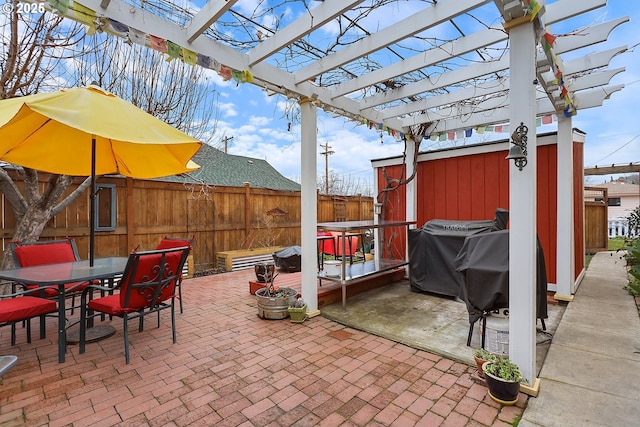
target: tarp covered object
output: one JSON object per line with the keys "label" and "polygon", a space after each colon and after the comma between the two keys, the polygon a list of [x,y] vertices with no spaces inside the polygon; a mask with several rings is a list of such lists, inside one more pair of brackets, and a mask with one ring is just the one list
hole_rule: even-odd
{"label": "tarp covered object", "polygon": [[[509,307],[509,230],[501,230],[485,234],[468,236],[454,261],[454,267],[463,277],[463,289],[469,315],[469,322],[473,323],[480,319],[484,311]],[[547,301],[546,297],[547,283],[546,267],[542,248],[538,240],[537,245],[537,252],[536,317],[542,319],[547,318]]]}
{"label": "tarp covered object", "polygon": [[272,255],[276,266],[286,271],[291,272],[299,272],[301,269],[301,246],[291,246],[278,251],[273,253]]}
{"label": "tarp covered object", "polygon": [[429,292],[462,298],[463,276],[452,266],[467,236],[491,232],[494,227],[494,221],[490,220],[478,221],[458,221],[435,219],[426,223],[422,228],[409,230],[408,239],[410,278],[411,290],[415,292]]}

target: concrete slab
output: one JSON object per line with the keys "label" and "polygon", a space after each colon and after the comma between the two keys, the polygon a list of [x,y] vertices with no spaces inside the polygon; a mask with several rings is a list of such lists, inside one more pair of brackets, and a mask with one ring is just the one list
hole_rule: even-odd
{"label": "concrete slab", "polygon": [[637,344],[640,342],[640,330],[635,334],[631,331],[626,331],[626,329],[612,329],[605,326],[599,327],[591,325],[583,325],[579,323],[569,323],[563,318],[563,325],[568,327],[559,328],[556,332],[553,339],[553,344],[564,345],[576,349],[580,349],[604,355],[614,355],[632,360],[640,361],[640,349]]}
{"label": "concrete slab", "polygon": [[[468,314],[464,303],[458,299],[432,294],[412,292],[408,281],[404,280],[387,286],[350,297],[347,303],[347,312],[343,314],[341,304],[332,304],[321,308],[323,316],[342,324],[396,341],[412,347],[424,350],[474,366],[472,350],[481,346],[480,326],[476,323],[470,347],[466,345],[469,328]],[[536,358],[538,370],[542,367],[549,345],[550,338],[555,331],[564,311],[564,305],[549,304],[549,317],[546,321],[547,332],[538,331],[537,338],[538,345]]]}
{"label": "concrete slab", "polygon": [[[587,388],[600,391],[601,393],[612,394],[619,396],[640,396],[640,382],[636,381],[640,373],[640,361],[616,356],[612,356],[574,348],[554,343],[550,349],[540,374],[544,386],[546,378],[583,388]],[[630,382],[629,377],[634,377],[636,380]]]}
{"label": "concrete slab", "polygon": [[629,427],[638,425],[638,403],[637,399],[602,393],[595,389],[583,388],[557,381],[542,379],[540,392],[537,398],[530,398],[523,416],[518,425],[520,427],[548,426],[579,427],[588,426],[592,427],[605,426]]}

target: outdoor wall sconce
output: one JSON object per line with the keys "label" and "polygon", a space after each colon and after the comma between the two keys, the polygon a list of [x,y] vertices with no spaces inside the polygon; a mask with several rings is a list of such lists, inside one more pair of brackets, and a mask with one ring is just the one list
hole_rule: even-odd
{"label": "outdoor wall sconce", "polygon": [[380,215],[382,212],[382,203],[374,203],[374,214],[376,215]]}
{"label": "outdoor wall sconce", "polygon": [[512,134],[511,137],[511,143],[515,145],[510,148],[508,155],[505,159],[513,159],[515,164],[521,172],[527,163],[527,138],[528,128],[521,122],[520,124]]}

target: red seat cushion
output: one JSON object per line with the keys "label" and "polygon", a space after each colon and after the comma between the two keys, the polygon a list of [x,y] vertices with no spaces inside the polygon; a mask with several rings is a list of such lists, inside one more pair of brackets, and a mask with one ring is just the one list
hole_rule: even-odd
{"label": "red seat cushion", "polygon": [[54,312],[57,310],[57,306],[54,301],[30,296],[23,296],[16,298],[12,298],[0,300],[0,322],[5,323],[19,321]]}
{"label": "red seat cushion", "polygon": [[72,248],[71,244],[67,242],[57,242],[48,244],[18,245],[15,249],[15,254],[21,267],[25,267],[50,264],[76,261],[75,255]]}
{"label": "red seat cushion", "polygon": [[[80,292],[89,286],[90,282],[74,282],[63,285],[65,286],[65,292]],[[58,295],[58,286],[51,286],[43,289],[45,298],[52,298]],[[26,284],[26,289],[37,289],[41,287],[40,285],[30,284]],[[40,290],[34,292],[30,295],[37,296],[42,296],[41,292]],[[100,283],[98,280],[93,283],[99,285]]]}
{"label": "red seat cushion", "polygon": [[126,312],[132,312],[137,310],[132,308],[125,310],[122,306],[120,300],[120,294],[111,295],[103,297],[88,301],[87,308],[94,310],[106,313],[111,315],[118,316],[122,316]]}

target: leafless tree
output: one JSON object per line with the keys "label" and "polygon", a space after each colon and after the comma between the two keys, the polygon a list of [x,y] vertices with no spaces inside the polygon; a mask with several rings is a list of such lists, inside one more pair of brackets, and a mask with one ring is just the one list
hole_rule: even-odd
{"label": "leafless tree", "polygon": [[[124,46],[113,37],[90,40],[82,26],[49,13],[39,14],[19,14],[17,7],[13,7],[13,13],[0,15],[0,56],[0,99],[4,99],[85,84],[95,80],[105,88],[196,138],[210,139],[215,131],[214,104],[200,107],[212,92],[203,71],[176,61],[165,65],[164,60],[156,52]],[[72,177],[63,175],[51,175],[44,187],[39,183],[37,170],[25,168],[16,169],[24,184],[19,187],[14,180],[15,176],[0,167],[0,188],[16,219],[13,240],[34,241],[38,239],[49,220],[85,192],[91,183],[88,177],[72,193],[68,191],[73,181]],[[0,268],[9,268],[13,262],[6,249]],[[18,0],[11,0],[15,6]]]}
{"label": "leafless tree", "polygon": [[84,40],[82,44],[82,55],[74,58],[73,77],[75,86],[84,86],[95,82],[101,87],[129,101],[148,113],[201,141],[211,143],[216,132],[217,116],[217,93],[212,85],[211,78],[213,71],[197,66],[191,66],[179,60],[168,62],[161,54],[146,47],[135,44],[127,44],[124,40],[103,34]]}
{"label": "leafless tree", "polygon": [[[84,36],[84,31],[81,25],[65,23],[62,18],[49,14],[18,14],[17,0],[12,0],[14,6],[11,13],[0,16],[0,54],[2,58],[0,62],[0,100],[60,88],[59,72],[64,60],[77,54],[74,47]],[[69,195],[63,198],[73,181],[71,177],[52,174],[43,189],[39,183],[37,170],[17,168],[17,172],[23,179],[22,189],[18,187],[12,177],[4,168],[0,168],[0,188],[16,219],[13,240],[28,241],[37,240],[49,219],[57,214],[87,189],[90,183],[88,179]],[[12,265],[12,260],[5,249],[2,268]]]}

